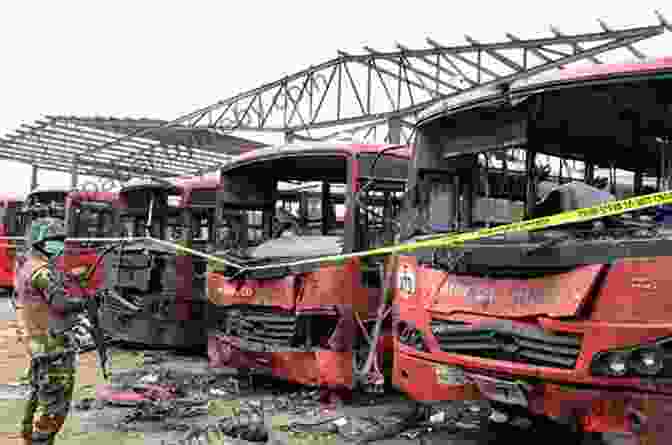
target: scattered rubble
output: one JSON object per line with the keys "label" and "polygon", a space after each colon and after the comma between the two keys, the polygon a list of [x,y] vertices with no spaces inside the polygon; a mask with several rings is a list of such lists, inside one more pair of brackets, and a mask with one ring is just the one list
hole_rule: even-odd
{"label": "scattered rubble", "polygon": [[169,445],[181,445],[201,443],[224,443],[226,439],[253,444],[270,442],[283,444],[303,442],[335,443],[335,439],[362,444],[390,438],[418,440],[429,434],[442,431],[456,432],[482,429],[489,422],[504,424],[520,421],[490,408],[487,403],[475,402],[454,403],[431,407],[416,405],[389,394],[361,394],[346,403],[325,403],[324,391],[278,381],[265,376],[242,375],[232,371],[214,373],[207,366],[207,359],[177,356],[163,352],[145,352],[141,368],[113,372],[110,385],[98,388],[97,398],[84,398],[73,406],[79,411],[90,411],[107,407],[116,409],[118,413],[110,427],[127,432],[148,430],[160,436],[161,431],[168,435],[181,438]]}

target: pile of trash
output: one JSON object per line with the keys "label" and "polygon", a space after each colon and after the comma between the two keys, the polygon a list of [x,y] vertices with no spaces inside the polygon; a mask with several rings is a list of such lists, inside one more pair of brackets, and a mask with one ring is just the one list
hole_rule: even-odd
{"label": "pile of trash", "polygon": [[271,378],[210,371],[192,358],[176,359],[161,353],[146,353],[142,367],[113,374],[111,384],[98,388],[97,399],[85,399],[74,405],[79,410],[100,409],[106,406],[129,408],[128,412],[123,412],[115,427],[124,431],[140,430],[140,423],[149,422],[163,430],[184,433],[183,437],[172,445],[223,443],[232,440],[254,444],[272,442],[280,443],[309,442],[334,443],[336,439],[361,444],[396,437],[414,440],[432,432],[445,431],[482,430],[488,422],[502,423],[507,421],[486,402],[455,402],[432,406],[415,404],[395,398],[396,411],[383,397],[393,396],[367,395],[343,405],[325,404],[323,391],[277,381]]}
{"label": "pile of trash", "polygon": [[471,402],[459,403],[437,408],[425,407],[420,405],[372,416],[347,415],[336,413],[326,416],[318,410],[313,409],[294,416],[283,414],[275,410],[275,405],[269,405],[269,399],[244,402],[241,402],[241,408],[232,416],[221,418],[216,422],[200,426],[190,426],[184,437],[178,441],[167,445],[209,444],[222,443],[227,439],[254,443],[269,442],[288,444],[297,442],[308,443],[320,442],[330,444],[339,439],[346,442],[364,444],[381,440],[399,437],[413,440],[432,432],[440,431],[481,430],[492,416],[492,411],[485,403]]}

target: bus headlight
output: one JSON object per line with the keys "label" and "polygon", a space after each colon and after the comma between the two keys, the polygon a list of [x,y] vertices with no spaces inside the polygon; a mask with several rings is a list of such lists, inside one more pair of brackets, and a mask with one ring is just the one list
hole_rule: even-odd
{"label": "bus headlight", "polygon": [[664,355],[662,349],[658,347],[653,348],[649,348],[636,351],[631,358],[632,366],[635,371],[640,374],[649,376],[656,375],[663,369],[664,363]]}
{"label": "bus headlight", "polygon": [[659,344],[648,345],[620,350],[607,351],[596,354],[591,363],[591,374],[601,376],[622,377],[655,376],[660,374],[664,371],[665,365],[665,351]]}

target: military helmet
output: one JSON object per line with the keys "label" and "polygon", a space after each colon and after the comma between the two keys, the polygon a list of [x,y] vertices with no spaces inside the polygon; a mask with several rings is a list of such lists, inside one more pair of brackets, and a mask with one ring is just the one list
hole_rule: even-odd
{"label": "military helmet", "polygon": [[[32,253],[36,253],[40,250],[35,249],[34,244],[38,242],[42,241],[46,238],[57,236],[65,236],[66,232],[64,222],[60,219],[49,217],[43,217],[32,221],[26,233],[26,248]],[[52,256],[57,256],[62,254],[64,250],[64,241],[53,240],[45,242],[42,249]]]}

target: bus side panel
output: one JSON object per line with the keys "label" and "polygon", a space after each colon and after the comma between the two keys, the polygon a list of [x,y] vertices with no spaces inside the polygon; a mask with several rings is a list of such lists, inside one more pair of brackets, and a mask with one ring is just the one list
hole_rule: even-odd
{"label": "bus side panel", "polygon": [[[0,240],[0,288],[12,288],[13,286],[15,262],[16,249],[15,242],[8,240]],[[0,227],[0,236],[7,236],[7,229],[3,223]]]}

